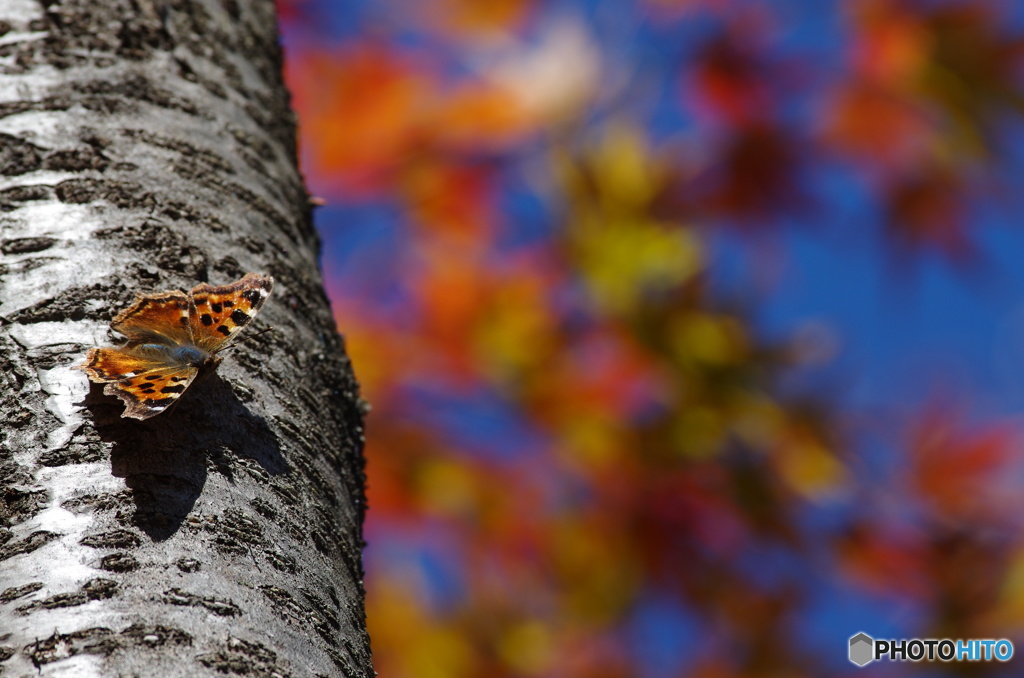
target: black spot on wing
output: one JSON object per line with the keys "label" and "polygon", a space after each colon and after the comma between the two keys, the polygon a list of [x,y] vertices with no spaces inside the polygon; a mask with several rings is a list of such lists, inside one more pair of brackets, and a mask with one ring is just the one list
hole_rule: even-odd
{"label": "black spot on wing", "polygon": [[221,325],[216,328],[217,331],[222,333],[225,336],[230,336],[231,332],[230,328],[224,325]]}
{"label": "black spot on wing", "polygon": [[199,318],[203,325],[208,326],[212,325],[213,320],[210,314],[204,314]]}
{"label": "black spot on wing", "polygon": [[231,314],[231,318],[234,323],[239,326],[243,326],[251,320],[250,316],[245,313],[239,309],[235,309]]}
{"label": "black spot on wing", "polygon": [[215,302],[210,305],[211,310],[215,313],[220,314],[223,309],[221,302]]}
{"label": "black spot on wing", "polygon": [[222,303],[224,307],[230,308],[234,306],[234,305],[233,301],[229,300],[224,300]]}
{"label": "black spot on wing", "polygon": [[175,386],[168,386],[161,389],[160,393],[182,393],[185,389],[185,385],[180,384]]}
{"label": "black spot on wing", "polygon": [[248,289],[240,295],[252,304],[253,308],[258,308],[262,303],[264,296],[258,289]]}

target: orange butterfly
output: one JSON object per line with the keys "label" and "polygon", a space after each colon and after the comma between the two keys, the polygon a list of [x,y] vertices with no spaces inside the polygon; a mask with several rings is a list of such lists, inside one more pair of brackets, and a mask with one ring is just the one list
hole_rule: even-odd
{"label": "orange butterfly", "polygon": [[204,283],[195,287],[187,294],[178,290],[137,296],[133,305],[116,316],[110,327],[128,338],[127,343],[120,347],[91,349],[78,369],[84,370],[92,381],[105,384],[104,394],[117,396],[127,405],[122,417],[144,420],[163,412],[172,405],[198,376],[205,376],[221,362],[217,353],[225,348],[227,340],[251,320],[264,304],[273,287],[273,278],[268,275],[249,273],[240,280],[229,285],[214,287]]}

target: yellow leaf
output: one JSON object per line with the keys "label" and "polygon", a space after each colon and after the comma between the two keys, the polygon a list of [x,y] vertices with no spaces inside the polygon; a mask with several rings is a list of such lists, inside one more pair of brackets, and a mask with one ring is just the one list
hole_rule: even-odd
{"label": "yellow leaf", "polygon": [[499,642],[498,650],[504,662],[518,672],[531,675],[540,674],[549,666],[552,657],[553,645],[550,629],[540,621],[532,620],[516,625],[506,631]]}

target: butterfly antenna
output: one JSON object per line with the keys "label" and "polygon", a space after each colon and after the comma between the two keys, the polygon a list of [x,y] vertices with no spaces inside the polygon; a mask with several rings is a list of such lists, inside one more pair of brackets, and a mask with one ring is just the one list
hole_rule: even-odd
{"label": "butterfly antenna", "polygon": [[275,329],[272,325],[253,334],[251,334],[217,351],[217,353],[222,353],[243,343]]}

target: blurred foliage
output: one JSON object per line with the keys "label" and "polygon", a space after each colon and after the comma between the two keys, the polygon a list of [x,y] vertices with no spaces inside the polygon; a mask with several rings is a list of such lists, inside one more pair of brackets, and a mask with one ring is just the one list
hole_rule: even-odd
{"label": "blurred foliage", "polygon": [[[866,188],[895,252],[938,250],[956,262],[976,255],[970,220],[976,203],[999,192],[998,174],[1008,161],[1004,126],[1023,112],[1024,31],[1007,19],[1006,3],[858,0],[812,3],[840,26],[824,53],[780,48],[783,18],[766,3],[731,0],[639,0],[615,5],[615,23],[630,35],[624,45],[601,42],[586,15],[543,0],[380,2],[375,14],[365,4],[281,0],[291,88],[300,117],[304,167],[313,189],[331,205],[387,206],[390,222],[376,242],[352,253],[352,271],[327,271],[338,320],[373,412],[369,428],[368,614],[377,670],[390,678],[534,676],[821,676],[845,666],[845,638],[861,629],[832,624],[833,647],[818,647],[801,638],[833,597],[863,597],[882,610],[896,604],[913,618],[902,631],[924,637],[1005,637],[1024,628],[1024,537],[1018,527],[1016,432],[1009,428],[977,428],[938,403],[890,435],[897,457],[878,462],[863,454],[864,431],[824,393],[793,390],[786,377],[820,359],[829,346],[813,333],[778,341],[756,329],[757,294],[732,300],[715,293],[714,234],[733,231],[757,246],[789,219],[812,223],[832,208],[810,178],[833,171]],[[945,666],[946,675],[997,675],[998,665]],[[321,221],[327,247],[351,225]]]}

